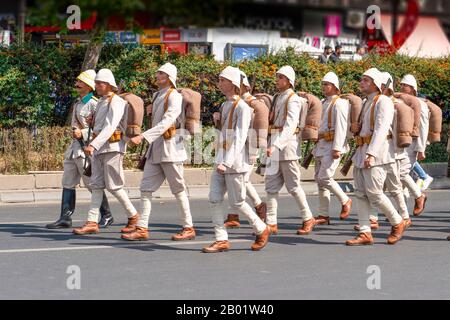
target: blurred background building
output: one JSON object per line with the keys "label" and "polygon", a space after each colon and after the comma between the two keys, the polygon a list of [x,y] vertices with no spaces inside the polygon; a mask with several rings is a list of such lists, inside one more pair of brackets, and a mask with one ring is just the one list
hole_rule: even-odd
{"label": "blurred background building", "polygon": [[[366,45],[370,39],[366,31],[367,9],[370,5],[378,5],[381,11],[381,28],[376,35],[377,39],[393,43],[393,30],[399,30],[408,11],[409,0],[366,1],[360,0],[252,0],[249,1],[228,1],[223,15],[212,25],[183,24],[167,14],[148,10],[135,12],[133,18],[141,28],[139,32],[126,30],[126,20],[120,16],[111,16],[108,20],[108,31],[105,36],[105,43],[121,43],[125,45],[143,44],[162,51],[203,54],[212,54],[219,60],[230,59],[234,61],[252,57],[291,46],[297,51],[319,56],[327,44],[334,48],[337,44],[342,46],[342,59],[350,59],[359,45]],[[89,33],[96,21],[96,12],[83,19],[82,30],[63,32],[61,25],[41,25],[25,24],[24,14],[32,8],[39,8],[40,0],[2,0],[0,7],[0,43],[7,46],[17,37],[21,37],[21,25],[24,25],[24,38],[34,42],[46,44],[55,43],[67,47],[86,44],[90,41]],[[450,54],[450,1],[438,0],[415,1],[419,7],[419,12],[415,22],[415,29],[398,51],[411,56],[428,57],[438,57]],[[67,16],[64,12],[60,12],[62,19]],[[150,1],[141,0],[146,4]]]}

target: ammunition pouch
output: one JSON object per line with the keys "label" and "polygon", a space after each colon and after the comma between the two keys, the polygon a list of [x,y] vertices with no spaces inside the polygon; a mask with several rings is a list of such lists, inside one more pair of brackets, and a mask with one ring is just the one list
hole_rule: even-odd
{"label": "ammunition pouch", "polygon": [[163,138],[166,140],[170,139],[176,135],[176,129],[175,125],[173,125],[167,129],[163,134]]}
{"label": "ammunition pouch", "polygon": [[334,131],[329,131],[327,132],[319,133],[318,137],[320,141],[321,139],[322,141],[322,139],[328,142],[332,142],[334,139]]}
{"label": "ammunition pouch", "polygon": [[113,134],[109,139],[109,143],[113,143],[118,142],[121,140],[122,136],[122,132],[119,130],[115,130]]}

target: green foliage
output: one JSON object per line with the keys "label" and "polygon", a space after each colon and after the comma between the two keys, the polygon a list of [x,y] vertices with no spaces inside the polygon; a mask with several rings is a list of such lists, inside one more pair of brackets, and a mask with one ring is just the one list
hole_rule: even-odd
{"label": "green foliage", "polygon": [[[25,45],[0,49],[0,128],[62,126],[66,123],[68,112],[75,98],[73,94],[73,83],[80,70],[86,48],[78,47],[68,50],[50,46],[40,47]],[[340,77],[344,93],[351,92],[358,93],[359,80],[362,73],[370,67],[376,67],[393,75],[397,91],[401,77],[408,72],[417,78],[419,85],[419,93],[426,95],[443,109],[445,122],[449,122],[450,88],[450,57],[435,59],[412,58],[400,55],[386,56],[369,55],[364,61],[324,65],[304,54],[297,54],[292,50],[287,50],[248,61],[244,61],[234,65],[246,72],[258,92],[275,93],[275,73],[283,65],[291,65],[297,72],[296,89],[309,92],[321,97],[321,79],[326,72],[333,71]],[[174,63],[178,68],[178,86],[191,88],[202,93],[202,121],[204,126],[211,125],[212,114],[224,99],[217,86],[219,73],[227,64],[216,61],[212,56],[165,54],[159,54],[144,47],[128,47],[117,45],[106,45],[102,51],[97,68],[111,68],[118,83],[122,82],[125,91],[130,91],[140,96],[148,103],[156,89],[154,76],[158,66],[167,61]],[[430,146],[427,150],[428,154],[426,161],[446,161],[445,145],[447,138],[443,131],[441,143]]]}

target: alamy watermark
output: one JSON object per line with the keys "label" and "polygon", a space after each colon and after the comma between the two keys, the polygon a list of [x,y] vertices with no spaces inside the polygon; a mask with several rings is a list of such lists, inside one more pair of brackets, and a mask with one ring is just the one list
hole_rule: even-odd
{"label": "alamy watermark", "polygon": [[371,290],[380,290],[381,288],[381,270],[379,266],[375,265],[371,265],[367,267],[366,273],[371,275],[367,278],[366,284],[368,289]]}
{"label": "alamy watermark", "polygon": [[71,265],[67,267],[66,272],[69,276],[66,280],[66,286],[68,290],[80,290],[81,288],[81,270],[79,266],[77,265]]}

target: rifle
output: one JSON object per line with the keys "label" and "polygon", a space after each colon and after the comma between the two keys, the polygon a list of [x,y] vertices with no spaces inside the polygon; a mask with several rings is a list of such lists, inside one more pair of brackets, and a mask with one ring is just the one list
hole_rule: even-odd
{"label": "rifle", "polygon": [[[83,167],[84,169],[83,175],[88,176],[86,177],[91,177],[92,173],[91,163],[88,156],[86,154]],[[91,130],[91,126],[89,126],[88,133],[87,141],[89,142],[90,138]],[[84,141],[81,140],[83,139],[79,139],[80,144],[80,146],[81,144],[83,151],[85,146]]]}
{"label": "rifle", "polygon": [[144,147],[144,143],[142,143],[142,144],[139,156],[139,161],[137,167],[139,170],[143,171],[147,160],[146,156],[150,147],[150,144],[148,144],[145,152],[144,155],[142,155]]}
{"label": "rifle", "polygon": [[309,140],[308,139],[305,151],[305,153],[302,163],[301,161],[301,166],[306,169],[308,169],[313,157],[312,150],[313,152],[314,147],[311,148],[310,145],[311,145],[311,141]]}
{"label": "rifle", "polygon": [[[346,176],[348,173],[353,162],[352,163],[352,159],[356,152],[359,146],[356,146],[351,150],[349,154],[346,158],[346,160],[343,166],[340,171],[343,176]],[[389,78],[385,86],[385,90],[383,92],[390,88],[389,87],[389,86],[391,82],[391,78],[390,80]],[[361,113],[358,120],[360,120],[362,114],[362,110]]]}

